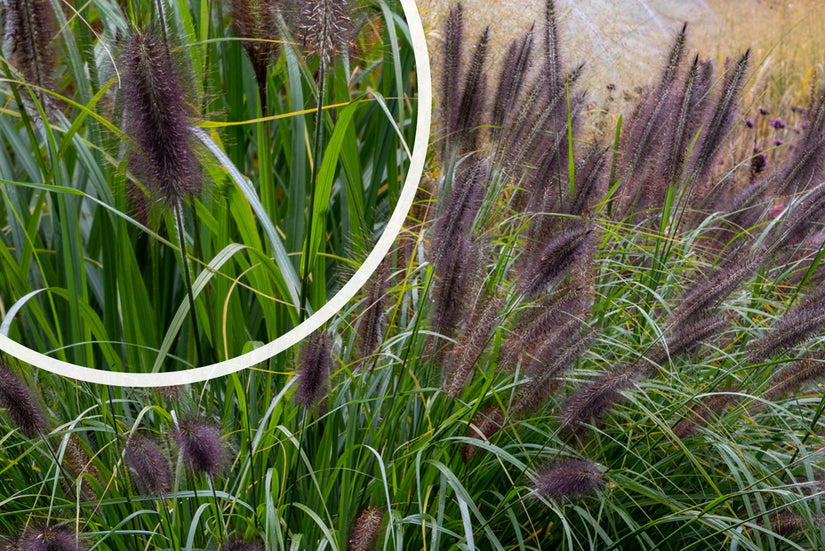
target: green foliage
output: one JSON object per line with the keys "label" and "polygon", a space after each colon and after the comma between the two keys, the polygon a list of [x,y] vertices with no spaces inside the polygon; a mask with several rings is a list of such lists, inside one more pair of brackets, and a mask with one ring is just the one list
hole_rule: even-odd
{"label": "green foliage", "polygon": [[[701,105],[685,101],[691,70],[676,60],[659,108],[642,96],[637,113],[620,120],[608,148],[583,136],[582,96],[574,90],[575,72],[535,77],[557,88],[536,87],[528,76],[501,96],[499,128],[486,128],[483,110],[461,118],[468,127],[439,148],[405,228],[362,294],[302,347],[236,374],[180,388],[145,390],[99,387],[11,365],[0,402],[0,535],[10,541],[59,526],[95,549],[246,549],[324,549],[483,549],[823,549],[822,364],[821,209],[821,170],[810,158],[821,154],[814,130],[770,158],[772,175],[762,184],[751,167],[752,130],[736,122],[744,56],[736,73],[707,81]],[[183,203],[201,338],[192,337],[174,220],[165,211],[137,222],[118,187],[131,178],[118,126],[97,111],[113,81],[67,108],[69,125],[51,122],[60,110],[40,109],[36,119],[19,86],[6,85],[19,109],[0,119],[4,140],[6,223],[2,288],[28,313],[11,324],[11,335],[66,358],[120,360],[161,369],[165,358],[195,364],[199,346],[208,359],[236,355],[301,319],[293,303],[301,288],[301,250],[316,255],[306,297],[314,307],[343,271],[337,257],[368,242],[397,191],[406,164],[399,134],[410,140],[411,92],[397,93],[413,70],[400,18],[376,36],[361,35],[363,67],[339,57],[330,72],[323,136],[326,154],[319,164],[313,220],[303,217],[309,210],[316,64],[287,42],[267,73],[268,121],[259,120],[257,81],[236,40],[224,40],[227,24],[205,4],[169,11],[188,38],[190,67],[209,67],[196,89],[227,88],[200,96],[214,115],[196,133],[211,191]],[[485,106],[481,75],[461,74],[453,82],[472,82],[471,94],[455,90],[456,103]],[[802,164],[813,177],[787,195],[770,187]],[[552,3],[548,3],[547,39],[554,56],[543,71],[562,71]],[[86,20],[119,21],[117,7],[102,2],[88,8]],[[40,395],[44,420],[20,426],[21,411],[40,407],[32,395]],[[818,124],[825,100],[820,92],[805,120]],[[381,3],[364,9],[384,20],[398,11]],[[74,19],[67,35],[89,31]],[[103,342],[114,329],[130,334]],[[267,309],[267,296],[287,304]],[[460,9],[450,23],[460,30]]]}

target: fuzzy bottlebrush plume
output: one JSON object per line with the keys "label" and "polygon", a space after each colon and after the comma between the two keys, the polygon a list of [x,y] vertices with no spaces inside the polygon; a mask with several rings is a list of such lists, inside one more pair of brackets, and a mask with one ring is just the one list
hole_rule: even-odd
{"label": "fuzzy bottlebrush plume", "polygon": [[453,136],[455,107],[458,103],[460,66],[461,66],[463,34],[464,34],[463,7],[459,2],[455,7],[450,10],[446,20],[444,31],[445,41],[441,65],[440,110],[440,117],[445,136],[443,144],[442,157],[449,151]]}
{"label": "fuzzy bottlebrush plume", "polygon": [[449,337],[453,336],[465,314],[467,309],[472,290],[478,279],[483,262],[483,253],[482,242],[461,234],[452,243],[453,249],[447,259],[435,265],[435,274],[438,279],[433,294],[433,309],[430,324],[433,331]]}
{"label": "fuzzy bottlebrush plume", "polygon": [[[670,99],[685,49],[687,24],[685,24],[675,38],[668,55],[663,73],[657,86],[644,98],[642,103],[637,110],[626,142],[623,147],[626,158],[626,165],[623,171],[623,179],[630,185],[637,185],[644,179],[640,175],[643,166],[648,160],[653,161],[656,157],[650,153],[655,150],[655,141],[659,139],[659,130],[668,117],[672,103]],[[638,192],[626,194],[629,201],[628,208],[632,208],[638,200]]]}
{"label": "fuzzy bottlebrush plume", "polygon": [[383,514],[378,507],[371,506],[364,509],[356,519],[352,528],[349,543],[349,551],[369,551],[374,549],[383,518]]}
{"label": "fuzzy bottlebrush plume", "polygon": [[363,358],[375,353],[382,341],[384,334],[386,300],[390,284],[390,265],[391,257],[386,257],[379,265],[368,284],[364,307],[359,322],[357,336],[357,347]]}
{"label": "fuzzy bottlebrush plume", "polygon": [[235,33],[243,40],[242,45],[251,63],[257,80],[262,109],[266,110],[266,75],[268,64],[278,56],[279,44],[276,40],[277,36],[277,11],[276,0],[232,0],[230,4],[230,13]]}
{"label": "fuzzy bottlebrush plume", "polygon": [[738,398],[735,394],[728,393],[712,394],[704,397],[700,403],[690,411],[688,415],[676,424],[672,431],[677,438],[683,439],[695,433],[697,429],[706,425],[713,417],[717,416],[730,404]]}
{"label": "fuzzy bottlebrush plume", "polygon": [[77,538],[62,527],[51,527],[27,531],[16,543],[18,551],[82,551],[87,548]]}
{"label": "fuzzy bottlebrush plume", "polygon": [[577,259],[581,255],[591,248],[595,247],[593,228],[586,224],[582,224],[579,228],[572,229],[553,239],[525,261],[525,270],[521,279],[521,289],[524,294],[529,295],[544,291],[562,275]]}
{"label": "fuzzy bottlebrush plume", "polygon": [[304,45],[312,52],[318,55],[323,65],[329,65],[333,57],[339,53],[347,51],[354,31],[350,0],[302,0],[300,14],[299,32],[303,38]]}
{"label": "fuzzy bottlebrush plume", "polygon": [[229,541],[220,545],[217,551],[265,551],[265,547],[261,543],[245,541]]}
{"label": "fuzzy bottlebrush plume", "polygon": [[765,400],[772,401],[792,393],[815,380],[825,376],[825,353],[820,352],[811,357],[794,363],[784,369],[774,377],[763,396]]}
{"label": "fuzzy bottlebrush plume", "polygon": [[702,316],[713,309],[742,283],[746,279],[756,271],[763,261],[763,256],[759,254],[735,257],[724,265],[716,269],[712,275],[706,280],[690,285],[678,300],[665,324],[670,329],[696,320],[697,316]]}
{"label": "fuzzy bottlebrush plume", "polygon": [[526,80],[526,75],[530,68],[534,35],[533,28],[520,40],[513,41],[510,45],[501,64],[501,71],[498,78],[498,85],[492,108],[491,125],[492,132],[494,139],[499,137],[511,113],[517,104],[522,89]]}
{"label": "fuzzy bottlebrush plume", "polygon": [[499,355],[499,366],[507,371],[516,368],[519,357],[530,358],[530,363],[541,360],[537,351],[543,349],[549,342],[551,347],[558,347],[560,339],[564,340],[567,333],[581,328],[583,318],[590,306],[589,301],[582,290],[568,286],[531,308],[518,320],[511,333],[502,343]]}
{"label": "fuzzy bottlebrush plume", "polygon": [[190,419],[181,422],[174,431],[173,436],[182,454],[184,462],[193,473],[213,477],[220,473],[225,464],[228,457],[226,445],[221,430],[216,426],[202,419]]}
{"label": "fuzzy bottlebrush plume", "polygon": [[[711,169],[714,161],[721,148],[722,143],[732,127],[736,119],[736,106],[740,98],[742,87],[746,77],[750,59],[750,50],[747,50],[728,71],[722,86],[721,92],[708,122],[699,138],[697,145],[698,153],[692,157],[688,181],[698,186]],[[705,193],[697,193],[696,198],[704,198]]]}
{"label": "fuzzy bottlebrush plume", "polygon": [[560,37],[557,24],[555,5],[554,0],[548,0],[545,5],[544,32],[544,77],[546,81],[548,94],[553,94],[563,85],[564,77],[560,44]]}
{"label": "fuzzy bottlebrush plume", "polygon": [[565,341],[559,343],[559,349],[548,355],[552,357],[535,369],[531,380],[516,395],[509,413],[511,418],[520,418],[541,406],[562,383],[564,373],[575,366],[578,357],[589,348],[597,335],[596,331],[581,329]]}
{"label": "fuzzy bottlebrush plume", "polygon": [[[528,92],[508,132],[506,150],[504,158],[505,166],[510,173],[519,170],[525,165],[532,167],[538,165],[549,155],[550,159],[546,161],[547,167],[555,167],[558,158],[564,158],[567,153],[561,154],[560,146],[566,146],[568,141],[566,124],[567,120],[566,114],[568,93],[582,74],[584,65],[580,65],[567,74],[564,86],[559,86],[546,102],[541,100],[546,86],[543,82],[534,83]],[[571,100],[571,118],[583,103],[583,97],[575,94]],[[565,110],[564,122],[560,122],[556,115],[563,106]],[[541,144],[547,139],[552,141],[548,144]],[[547,169],[540,172],[547,174]],[[551,152],[546,153],[549,147]]]}
{"label": "fuzzy bottlebrush plume", "polygon": [[548,499],[555,499],[579,497],[595,494],[603,483],[603,476],[597,465],[589,461],[583,460],[566,460],[544,467],[538,474],[535,484],[535,489],[537,493]]}
{"label": "fuzzy bottlebrush plume", "polygon": [[433,229],[432,246],[432,262],[437,266],[441,264],[449,265],[454,263],[456,251],[455,245],[456,241],[470,236],[475,219],[486,193],[486,178],[488,170],[488,164],[483,160],[468,160],[468,167],[459,169],[444,205],[441,209]]}
{"label": "fuzzy bottlebrush plume", "polygon": [[622,392],[630,388],[634,383],[638,375],[628,368],[622,367],[605,373],[576,392],[566,405],[561,413],[560,424],[563,431],[575,433],[583,430],[586,423],[599,420],[618,402],[622,399]]}
{"label": "fuzzy bottlebrush plume", "polygon": [[180,76],[172,57],[168,43],[150,31],[135,30],[129,39],[123,54],[123,87],[127,112],[126,121],[127,128],[138,147],[131,160],[136,166],[136,173],[146,180],[148,187],[170,206],[177,205],[186,195],[199,193],[200,185],[196,159],[192,146],[189,114]]}
{"label": "fuzzy bottlebrush plume", "polygon": [[323,331],[318,331],[307,339],[298,371],[299,381],[294,397],[296,403],[306,408],[310,408],[316,405],[327,395],[327,384],[331,363],[331,353],[329,339]]}
{"label": "fuzzy bottlebrush plume", "polygon": [[575,170],[575,192],[565,203],[567,213],[576,216],[583,216],[589,213],[606,194],[605,184],[606,180],[603,176],[603,172],[607,159],[607,149],[597,145],[592,145],[581,160],[577,164]]}
{"label": "fuzzy bottlebrush plume", "polygon": [[483,69],[485,65],[489,42],[489,28],[485,28],[481,34],[472,56],[471,62],[465,80],[461,100],[454,108],[455,112],[452,116],[453,124],[449,130],[449,142],[457,144],[460,151],[469,152],[474,151],[477,145],[478,131],[481,121],[481,117],[485,109],[487,86],[487,76]]}
{"label": "fuzzy bottlebrush plume", "polygon": [[504,297],[498,296],[491,297],[480,294],[471,310],[468,324],[452,352],[450,360],[450,369],[445,382],[445,388],[448,395],[454,397],[459,396],[464,389],[474,366],[487,345],[491,335],[497,326]]}
{"label": "fuzzy bottlebrush plume", "polygon": [[143,493],[147,495],[161,495],[170,491],[172,486],[172,473],[168,460],[156,445],[150,439],[133,433],[127,442],[125,450],[125,459],[126,463],[134,475],[132,479]]}
{"label": "fuzzy bottlebrush plume", "polygon": [[747,349],[746,362],[755,363],[770,357],[777,352],[791,347],[805,340],[825,325],[825,287],[807,297],[796,306],[787,311],[777,323],[762,337],[748,344]]}
{"label": "fuzzy bottlebrush plume", "polygon": [[[52,90],[57,48],[53,42],[58,35],[57,26],[52,4],[49,0],[6,0],[2,14],[5,22],[4,35],[4,54],[10,65],[14,67],[28,84]],[[45,103],[46,97],[43,93],[36,93],[39,102]]]}
{"label": "fuzzy bottlebrush plume", "polygon": [[[73,434],[69,436],[65,449],[64,457],[67,473],[71,475],[77,480],[82,481],[85,475],[99,482],[99,473],[92,460],[86,452],[79,437]],[[91,490],[89,484],[83,484],[81,487],[80,496],[83,501],[93,501],[97,496],[93,488]],[[61,484],[67,495],[74,495],[68,485],[67,481],[61,479]]]}
{"label": "fuzzy bottlebrush plume", "polygon": [[[775,534],[784,537],[788,537],[801,532],[811,532],[812,530],[821,528],[825,523],[825,516],[816,514],[809,519],[801,514],[787,511],[772,514],[768,520],[770,530]],[[764,522],[760,520],[759,525],[766,526]]]}
{"label": "fuzzy bottlebrush plume", "polygon": [[5,409],[6,415],[13,425],[17,427],[21,433],[30,438],[36,437],[49,429],[50,424],[43,411],[41,405],[29,389],[11,370],[5,363],[0,362],[0,407]]}

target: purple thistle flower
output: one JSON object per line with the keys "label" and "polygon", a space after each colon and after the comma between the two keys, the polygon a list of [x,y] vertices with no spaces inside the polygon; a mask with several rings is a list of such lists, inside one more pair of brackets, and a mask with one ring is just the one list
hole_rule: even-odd
{"label": "purple thistle flower", "polygon": [[374,549],[383,518],[383,514],[379,508],[372,506],[361,511],[354,524],[351,533],[349,551],[369,551]]}
{"label": "purple thistle flower", "polygon": [[216,426],[204,420],[198,419],[191,419],[182,421],[174,431],[173,436],[182,453],[184,462],[194,474],[202,473],[208,476],[213,477],[221,471],[227,459],[226,443],[223,439],[221,430]]}
{"label": "purple thistle flower", "polygon": [[782,129],[786,127],[786,123],[785,122],[782,118],[778,117],[774,119],[769,123],[771,127],[775,128],[776,129]]}
{"label": "purple thistle flower", "polygon": [[21,551],[80,551],[86,548],[80,544],[76,537],[61,527],[53,527],[34,530],[26,532],[17,543],[17,548]]}
{"label": "purple thistle flower", "polygon": [[30,438],[34,438],[48,429],[50,424],[42,410],[41,405],[25,384],[17,377],[13,373],[9,367],[0,360],[0,407],[4,408],[9,419],[23,434]]}
{"label": "purple thistle flower", "polygon": [[595,494],[603,482],[603,476],[597,466],[591,462],[583,460],[566,460],[545,468],[538,476],[536,482],[536,492],[549,499],[568,498]]}
{"label": "purple thistle flower", "polygon": [[753,128],[755,125],[755,120],[752,118],[746,118],[744,122],[748,128]]}
{"label": "purple thistle flower", "polygon": [[776,146],[780,146],[783,145],[784,141],[780,138],[778,138],[778,137],[774,139],[774,143]]}
{"label": "purple thistle flower", "polygon": [[762,147],[755,146],[753,150],[751,161],[751,174],[755,175],[759,174],[764,171],[767,166],[767,157]]}
{"label": "purple thistle flower", "polygon": [[161,495],[171,491],[172,475],[169,463],[164,455],[152,441],[134,433],[126,444],[125,453],[125,459],[126,463],[134,474],[133,479],[145,495]]}
{"label": "purple thistle flower", "polygon": [[136,162],[137,173],[146,179],[150,189],[158,194],[168,205],[175,205],[188,194],[198,192],[200,188],[196,161],[191,142],[189,114],[179,74],[175,66],[168,43],[151,32],[137,30],[131,35],[123,54],[124,63],[123,86],[127,111],[126,124],[138,148],[130,161]]}
{"label": "purple thistle flower", "polygon": [[298,373],[299,378],[298,385],[294,398],[296,403],[306,408],[312,407],[319,403],[326,393],[331,361],[331,356],[329,339],[323,331],[318,331],[307,339]]}

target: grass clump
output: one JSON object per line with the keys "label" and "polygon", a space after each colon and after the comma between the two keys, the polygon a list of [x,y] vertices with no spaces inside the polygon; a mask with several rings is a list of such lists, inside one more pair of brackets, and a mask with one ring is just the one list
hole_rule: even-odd
{"label": "grass clump", "polygon": [[[545,21],[511,44],[496,90],[486,88],[488,32],[483,33],[464,64],[463,10],[458,5],[447,16],[444,78],[452,85],[440,100],[441,117],[428,174],[402,234],[361,296],[297,349],[237,374],[164,392],[101,388],[36,372],[30,382],[42,395],[44,429],[13,433],[3,440],[0,529],[12,546],[33,516],[48,518],[48,530],[74,528],[73,541],[94,542],[95,548],[564,549],[822,549],[823,529],[821,274],[821,92],[815,91],[805,111],[772,126],[749,102],[754,61],[746,51],[720,69],[691,50],[691,29],[679,25],[657,81],[637,97],[636,109],[618,124],[609,144],[589,136],[586,97],[576,84],[585,67],[567,63],[552,1],[547,3]],[[338,94],[345,64],[333,55],[325,77],[320,53],[301,87]],[[277,112],[281,89],[270,85],[285,55],[267,60],[267,104]],[[187,361],[214,342],[207,330],[175,351]],[[800,129],[762,157],[753,153],[767,138],[796,124]],[[247,321],[229,327],[256,345]],[[305,109],[324,120],[328,111],[307,100]],[[246,87],[254,97],[260,81],[251,69]],[[327,217],[322,235],[346,221]],[[304,294],[313,305],[317,281],[313,278]],[[44,309],[28,323],[49,323]],[[264,324],[268,311],[249,309]]]}

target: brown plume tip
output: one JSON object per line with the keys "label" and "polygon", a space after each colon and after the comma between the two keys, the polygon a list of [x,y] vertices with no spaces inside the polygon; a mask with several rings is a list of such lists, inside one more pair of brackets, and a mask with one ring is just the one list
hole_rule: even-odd
{"label": "brown plume tip", "polygon": [[167,493],[171,489],[172,475],[170,466],[165,456],[155,444],[149,439],[139,435],[133,435],[126,444],[125,455],[126,463],[134,474],[134,480],[145,495],[159,495]]}
{"label": "brown plume tip", "polygon": [[298,374],[299,378],[298,385],[294,398],[296,403],[307,408],[312,407],[322,400],[326,393],[331,361],[330,343],[328,337],[322,332],[316,332],[307,340]]}
{"label": "brown plume tip", "polygon": [[348,50],[350,41],[354,33],[354,26],[352,18],[350,0],[304,0],[301,7],[299,32],[303,39],[304,44],[310,52],[319,56],[322,64],[327,65],[331,62],[332,57]]}
{"label": "brown plume tip", "polygon": [[147,184],[149,188],[168,204],[173,205],[190,193],[198,193],[200,188],[196,159],[192,147],[189,114],[180,76],[173,59],[168,43],[150,31],[136,30],[129,39],[123,54],[123,89],[127,112],[126,119],[127,128],[138,149],[131,158],[133,169]]}
{"label": "brown plume tip", "polygon": [[[52,88],[54,68],[56,63],[56,46],[52,43],[58,35],[56,21],[50,0],[7,0],[3,14],[5,21],[5,39],[10,45],[7,59],[12,66],[19,71],[24,80],[28,83],[48,89]],[[38,94],[38,99],[43,103],[44,97]]]}
{"label": "brown plume tip", "polygon": [[567,460],[546,468],[538,477],[536,481],[536,492],[549,499],[569,498],[590,495],[594,494],[603,483],[602,473],[594,463],[583,460]]}
{"label": "brown plume tip", "polygon": [[4,363],[0,360],[0,407],[5,409],[7,418],[25,435],[31,439],[48,430],[50,424],[42,410],[41,405],[29,389]]}
{"label": "brown plume tip", "polygon": [[82,551],[87,548],[77,537],[61,527],[49,527],[27,531],[16,543],[16,548],[14,544],[10,548],[22,551]]}
{"label": "brown plume tip", "polygon": [[378,507],[370,506],[361,511],[353,526],[349,543],[349,547],[350,551],[369,551],[375,548],[383,517],[383,514]]}
{"label": "brown plume tip", "polygon": [[174,438],[182,452],[184,463],[196,474],[202,473],[208,476],[215,476],[220,472],[227,460],[227,452],[225,442],[222,437],[222,432],[218,427],[206,421],[198,419],[190,419],[180,423],[174,433]]}

